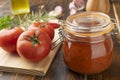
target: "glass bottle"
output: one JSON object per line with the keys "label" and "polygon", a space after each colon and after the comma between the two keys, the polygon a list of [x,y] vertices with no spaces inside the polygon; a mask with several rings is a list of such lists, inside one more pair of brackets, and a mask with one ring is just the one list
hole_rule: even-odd
{"label": "glass bottle", "polygon": [[10,0],[10,2],[12,14],[16,14],[14,15],[19,14],[29,13],[30,11],[29,0]]}
{"label": "glass bottle", "polygon": [[109,0],[87,0],[86,7],[86,11],[91,12],[89,11],[94,11],[106,13],[109,13],[110,9],[110,4]]}

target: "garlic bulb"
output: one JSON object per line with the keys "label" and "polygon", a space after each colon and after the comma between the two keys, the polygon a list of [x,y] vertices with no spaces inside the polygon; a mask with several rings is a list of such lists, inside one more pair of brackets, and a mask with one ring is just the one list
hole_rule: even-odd
{"label": "garlic bulb", "polygon": [[62,12],[63,10],[61,6],[56,6],[55,9],[49,12],[49,16],[51,16],[59,18],[62,14]]}

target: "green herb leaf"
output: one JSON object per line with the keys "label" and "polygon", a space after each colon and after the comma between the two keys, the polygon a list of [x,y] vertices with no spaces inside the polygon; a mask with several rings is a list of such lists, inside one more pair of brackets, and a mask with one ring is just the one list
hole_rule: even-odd
{"label": "green herb leaf", "polygon": [[0,30],[6,28],[12,28],[14,24],[15,25],[18,25],[19,24],[19,20],[11,16],[1,16],[0,19]]}

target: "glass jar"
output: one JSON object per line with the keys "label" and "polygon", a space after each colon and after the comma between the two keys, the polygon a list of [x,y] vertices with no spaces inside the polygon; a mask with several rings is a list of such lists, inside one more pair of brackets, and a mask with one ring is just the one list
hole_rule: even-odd
{"label": "glass jar", "polygon": [[63,52],[64,61],[68,67],[70,69],[76,72],[84,74],[92,74],[99,73],[105,70],[111,65],[113,56],[113,43],[110,34],[112,33],[109,33],[113,30],[114,26],[112,22],[111,21],[109,16],[103,13],[97,12],[81,12],[83,13],[78,13],[70,16],[67,18],[65,26],[63,28],[64,41],[63,42],[63,48],[64,54]]}

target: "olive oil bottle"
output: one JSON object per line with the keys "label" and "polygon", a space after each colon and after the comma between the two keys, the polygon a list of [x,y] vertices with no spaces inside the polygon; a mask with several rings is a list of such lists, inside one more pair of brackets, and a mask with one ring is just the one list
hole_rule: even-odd
{"label": "olive oil bottle", "polygon": [[19,14],[29,13],[30,12],[29,1],[30,0],[10,0],[11,8],[12,14],[16,14],[14,15]]}

